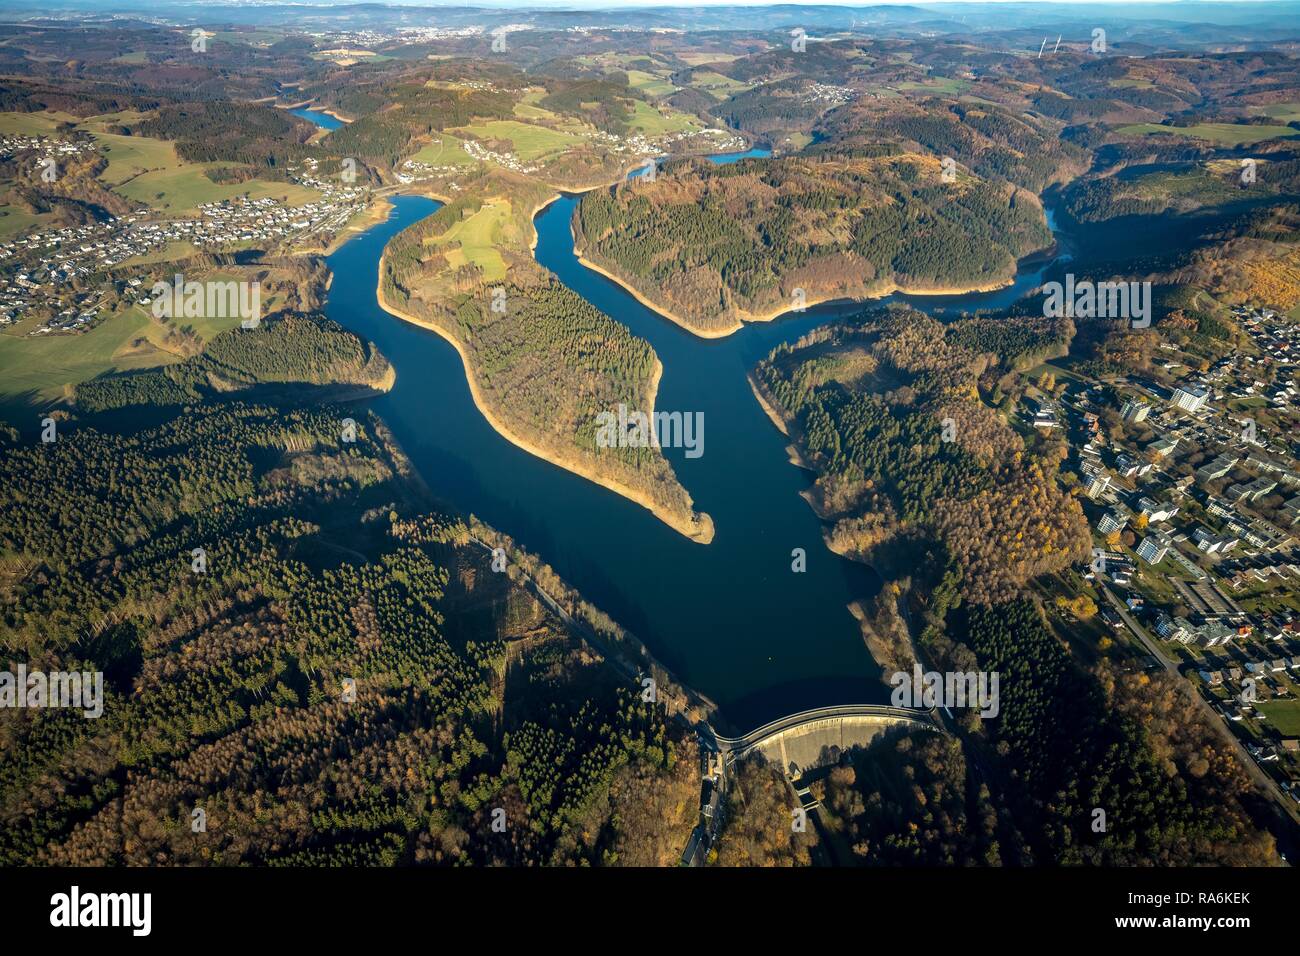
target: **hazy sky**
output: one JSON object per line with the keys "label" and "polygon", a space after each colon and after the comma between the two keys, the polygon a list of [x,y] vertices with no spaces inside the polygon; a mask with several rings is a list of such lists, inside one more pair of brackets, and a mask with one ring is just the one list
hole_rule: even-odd
{"label": "hazy sky", "polygon": [[[1288,0],[373,0],[379,3],[395,5],[528,8],[551,7],[565,9],[584,9],[652,8],[666,6],[682,6],[687,7],[801,5],[865,7],[888,5],[903,5],[992,4],[1017,3],[1036,6],[1052,4],[1057,5],[1089,6],[1108,3],[1141,6],[1156,4],[1184,4],[1189,6],[1201,3],[1236,5],[1249,3],[1284,2]],[[350,4],[365,0],[296,0],[311,5]],[[218,0],[224,3],[239,3],[241,0]]]}
{"label": "hazy sky", "polygon": [[[924,5],[966,3],[1024,3],[1034,5],[1059,4],[1086,6],[1102,3],[1122,3],[1128,5],[1146,5],[1156,3],[1213,3],[1234,4],[1264,2],[1275,2],[1275,0],[1137,0],[1136,4],[1131,0],[377,0],[380,2],[433,6],[437,5],[524,8],[535,7],[586,8],[614,9],[619,8],[651,8],[659,6],[751,6],[774,5],[837,5],[859,7],[887,5]],[[356,2],[356,0],[326,0],[326,2]]]}

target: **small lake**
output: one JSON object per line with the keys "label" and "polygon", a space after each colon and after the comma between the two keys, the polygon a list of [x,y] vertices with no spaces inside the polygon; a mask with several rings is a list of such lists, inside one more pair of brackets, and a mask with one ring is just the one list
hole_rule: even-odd
{"label": "small lake", "polygon": [[321,111],[304,108],[298,108],[288,111],[293,115],[308,121],[327,131],[333,131],[343,126],[344,122],[329,114]]}

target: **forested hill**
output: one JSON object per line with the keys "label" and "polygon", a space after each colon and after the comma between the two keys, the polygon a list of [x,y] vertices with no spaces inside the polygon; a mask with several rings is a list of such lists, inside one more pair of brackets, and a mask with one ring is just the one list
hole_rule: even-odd
{"label": "forested hill", "polygon": [[1055,482],[1056,461],[1026,456],[1021,438],[979,398],[978,385],[993,370],[1034,363],[1066,351],[1075,330],[1068,319],[1015,320],[970,319],[947,325],[911,309],[894,308],[864,313],[856,319],[819,328],[791,346],[781,345],[758,366],[753,377],[763,396],[788,425],[804,458],[821,474],[808,495],[819,512],[831,522],[826,541],[834,550],[890,568],[890,555],[917,538],[940,545],[958,577],[962,597],[982,604],[1008,598],[1035,575],[1059,569],[1088,555],[1087,528],[1078,504]]}
{"label": "forested hill", "polygon": [[[546,612],[520,580],[514,554],[502,574],[460,521],[432,512],[408,479],[409,466],[376,420],[338,407],[284,408],[227,402],[197,404],[141,431],[100,430],[92,420],[62,421],[56,443],[0,446],[6,494],[0,497],[0,636],[7,668],[103,671],[105,688],[102,717],[59,708],[4,708],[0,716],[0,864],[74,865],[669,864],[677,860],[698,814],[695,743],[667,722],[662,704],[641,702],[638,686]],[[345,413],[362,419],[355,443],[341,443]]]}
{"label": "forested hill", "polygon": [[918,102],[901,98],[875,99],[865,98],[829,114],[819,129],[825,141],[820,149],[828,151],[869,147],[882,143],[898,143],[949,158],[983,178],[1007,181],[1039,193],[1053,183],[1067,182],[1089,168],[1088,151],[1061,137],[1059,127],[1031,110],[1014,111],[994,103],[958,102],[942,96],[932,96]]}
{"label": "forested hill", "polygon": [[584,258],[624,282],[689,329],[705,335],[727,334],[746,321],[766,319],[801,305],[832,299],[872,297],[900,288],[912,290],[963,290],[996,287],[1012,279],[1018,258],[1049,245],[1052,240],[1036,195],[1005,182],[985,180],[958,166],[944,167],[939,158],[887,146],[867,152],[813,154],[714,166],[699,160],[675,163],[660,171],[654,180],[634,180],[612,192],[596,191],[584,196],[573,221],[578,246]]}
{"label": "forested hill", "polygon": [[174,365],[98,378],[79,385],[75,392],[76,405],[85,410],[95,411],[140,404],[170,405],[190,402],[205,394],[232,392],[261,384],[353,385],[383,391],[391,387],[395,373],[387,359],[369,343],[329,319],[316,314],[287,313],[269,318],[254,329],[236,328],[217,335],[200,353]]}

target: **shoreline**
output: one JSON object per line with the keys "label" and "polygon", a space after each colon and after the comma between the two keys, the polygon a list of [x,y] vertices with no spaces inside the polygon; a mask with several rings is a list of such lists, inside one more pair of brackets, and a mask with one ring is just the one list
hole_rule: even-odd
{"label": "shoreline", "polygon": [[[674,530],[691,540],[706,545],[712,542],[715,532],[711,516],[698,511],[698,522],[689,524],[662,508],[644,493],[628,487],[618,481],[599,474],[586,463],[560,454],[543,450],[505,425],[489,407],[478,387],[467,352],[463,345],[443,329],[399,309],[387,302],[382,290],[386,253],[380,255],[376,300],[382,309],[397,318],[433,332],[451,344],[460,357],[473,403],[494,430],[512,444],[533,455],[603,487],[646,509]],[[656,356],[655,370],[651,382],[651,407],[655,398],[662,371],[662,364]]]}
{"label": "shoreline", "polygon": [[[955,296],[993,292],[1013,286],[1023,266],[1053,259],[1059,253],[1060,245],[1056,230],[1052,230],[1052,242],[1017,259],[1010,277],[969,286],[940,286],[932,287],[900,285],[892,279],[871,294],[862,297],[825,295],[808,299],[800,312],[826,303],[843,302],[863,305],[896,294],[912,296]],[[585,267],[612,281],[641,304],[700,338],[707,339],[724,338],[744,328],[747,324],[774,321],[797,310],[782,306],[761,314],[742,309],[733,311],[732,319],[736,324],[724,330],[700,329],[676,314],[668,307],[652,300],[621,277],[587,258],[570,223],[570,230],[575,258]],[[1046,219],[1046,209],[1041,196],[1035,195]],[[626,173],[624,179],[610,185],[617,185],[626,179]]]}
{"label": "shoreline", "polygon": [[[333,237],[327,246],[302,247],[295,250],[301,254],[328,257],[332,255],[353,238],[361,235],[378,225],[386,221],[393,207],[387,196],[376,193],[374,198],[359,214],[354,217],[337,233]],[[333,283],[332,272],[325,289]]]}
{"label": "shoreline", "polygon": [[578,246],[575,239],[573,251],[578,262],[586,268],[608,279],[618,285],[622,291],[629,295],[642,305],[664,318],[685,329],[700,338],[709,339],[724,338],[744,328],[744,323],[738,321],[735,327],[724,330],[701,329],[692,325],[669,310],[650,300],[639,291],[617,276],[586,258]]}
{"label": "shoreline", "polygon": [[786,447],[789,463],[816,475],[816,469],[803,458],[796,445],[794,436],[790,433],[793,425],[785,420],[768,398],[764,390],[751,371],[746,374],[746,379],[758,404],[779,432],[791,442]]}
{"label": "shoreline", "polygon": [[724,330],[702,329],[693,325],[668,309],[650,299],[623,279],[588,259],[579,247],[574,236],[574,255],[580,264],[615,283],[626,293],[657,314],[703,339],[724,338],[741,330],[748,324],[772,322],[790,314],[798,314],[822,304],[840,302],[864,305],[895,294],[914,296],[952,296],[993,292],[1014,285],[1015,277],[968,287],[915,287],[901,286],[892,281],[871,295],[861,297],[828,295],[809,298],[801,311],[783,306],[767,313],[757,314],[742,309],[734,318],[736,325]]}

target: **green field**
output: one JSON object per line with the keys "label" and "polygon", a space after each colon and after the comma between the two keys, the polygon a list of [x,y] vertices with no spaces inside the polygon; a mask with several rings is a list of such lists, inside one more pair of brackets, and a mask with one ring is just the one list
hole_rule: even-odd
{"label": "green field", "polygon": [[678,88],[664,78],[641,70],[627,70],[626,73],[631,87],[653,96],[668,96],[675,92]]}
{"label": "green field", "polygon": [[1111,88],[1126,89],[1151,89],[1155,88],[1153,83],[1148,80],[1129,78],[1111,79],[1108,84]]}
{"label": "green field", "polygon": [[22,210],[0,205],[0,240],[16,234],[29,227],[39,224],[48,220],[50,216],[33,214]]}
{"label": "green field", "polygon": [[675,110],[659,110],[647,103],[637,100],[634,104],[634,114],[629,123],[630,127],[649,137],[653,137],[690,130],[699,129],[699,124],[686,114]]}
{"label": "green field", "polygon": [[965,80],[937,76],[929,78],[923,82],[907,81],[898,84],[898,89],[906,91],[914,91],[955,94],[965,92],[971,84]]}
{"label": "green field", "polygon": [[172,240],[160,249],[124,260],[123,265],[128,266],[146,265],[188,257],[194,255],[196,250],[193,244],[185,240]]}
{"label": "green field", "polygon": [[[66,388],[107,372],[168,364],[180,358],[161,349],[162,330],[137,306],[107,319],[86,333],[42,336],[8,333],[0,335],[0,403],[10,404],[25,397],[35,404],[46,404],[62,397]],[[134,346],[134,341],[145,338],[146,344]]]}
{"label": "green field", "polygon": [[544,90],[529,90],[513,107],[513,112],[516,117],[533,125],[540,125],[563,132],[571,132],[577,135],[583,135],[590,132],[592,128],[575,117],[559,114],[538,105],[540,100],[547,94]]}
{"label": "green field", "polygon": [[1201,139],[1232,146],[1253,143],[1272,138],[1287,138],[1300,136],[1300,132],[1284,126],[1259,126],[1225,123],[1207,123],[1183,128],[1153,124],[1133,124],[1117,128],[1115,132],[1121,135],[1175,135]]}
{"label": "green field", "polygon": [[147,171],[179,168],[182,164],[171,143],[161,140],[144,137],[132,137],[96,132],[96,137],[109,162],[108,166],[99,177],[107,186],[115,187]]}
{"label": "green field", "polygon": [[[106,373],[158,366],[178,361],[183,357],[167,350],[163,343],[166,329],[145,312],[146,307],[132,306],[106,318],[87,332],[33,336],[25,334],[31,326],[30,320],[0,334],[0,406],[41,405],[61,399],[69,387]],[[210,318],[197,317],[177,320],[175,324],[182,328],[188,327],[205,342],[221,332],[239,326],[239,317]],[[270,313],[278,307],[278,296],[267,296],[262,301],[263,314]],[[216,273],[209,277],[215,282],[235,278],[228,274]]]}
{"label": "green field", "polygon": [[104,132],[109,125],[128,125],[142,121],[148,117],[149,113],[132,110],[124,110],[117,112],[92,116],[78,123],[81,128],[91,133]]}
{"label": "green field", "polygon": [[630,67],[634,68],[648,66],[652,68],[665,66],[664,62],[657,56],[638,53],[628,53],[607,52],[598,54],[574,57],[574,61],[584,65],[597,67],[608,70],[626,70]]}
{"label": "green field", "polygon": [[204,173],[205,166],[186,163],[177,168],[157,170],[145,173],[116,188],[116,192],[130,199],[150,205],[154,209],[176,214],[194,211],[202,204],[246,196],[253,198],[271,197],[289,206],[301,205],[319,198],[317,191],[295,184],[253,180],[243,183],[221,184],[213,183]]}
{"label": "green field", "polygon": [[1300,121],[1300,102],[1288,102],[1261,107],[1257,107],[1251,111],[1269,117],[1284,123]]}
{"label": "green field", "polygon": [[506,266],[497,246],[501,239],[501,232],[509,223],[512,207],[508,201],[501,199],[487,204],[468,217],[456,223],[437,239],[436,244],[453,268],[458,268],[467,263],[479,266],[483,271],[485,281],[498,281],[506,276]]}
{"label": "green field", "polygon": [[727,96],[751,89],[751,86],[742,82],[712,71],[697,71],[692,75],[691,87],[720,95]]}
{"label": "green field", "polygon": [[461,140],[446,133],[435,133],[434,138],[438,141],[427,144],[409,158],[414,161],[434,166],[474,166],[477,162],[465,152]]}
{"label": "green field", "polygon": [[240,183],[219,184],[211,181],[203,172],[207,167],[223,165],[189,163],[178,157],[172,144],[164,140],[93,132],[109,160],[109,165],[100,178],[122,196],[166,212],[181,213],[192,211],[203,204],[247,195],[251,198],[273,197],[291,206],[300,205],[320,197],[316,191],[295,184],[256,180]]}
{"label": "green field", "polygon": [[[172,143],[153,138],[112,134],[103,131],[110,123],[137,120],[140,115],[132,113],[91,117],[83,121],[61,113],[0,113],[0,133],[49,134],[62,122],[72,122],[95,138],[108,161],[108,165],[100,175],[100,181],[123,196],[166,212],[181,214],[193,211],[201,204],[247,195],[252,198],[273,197],[293,207],[320,198],[316,191],[293,184],[258,180],[241,183],[220,184],[212,182],[205,174],[205,169],[224,164],[199,164],[186,162],[178,157]],[[7,235],[40,221],[15,210],[0,208],[0,235]]]}
{"label": "green field", "polygon": [[689,52],[677,54],[678,58],[692,66],[697,66],[709,63],[728,63],[740,58],[738,55],[718,52]]}
{"label": "green field", "polygon": [[462,131],[483,140],[508,140],[511,145],[511,150],[521,161],[529,162],[561,152],[583,142],[579,137],[566,133],[512,120],[494,120],[464,127]]}
{"label": "green field", "polygon": [[560,120],[558,114],[527,102],[518,102],[513,105],[513,112],[516,117],[526,121],[539,120],[545,122],[554,122]]}
{"label": "green field", "polygon": [[1282,701],[1262,702],[1257,705],[1259,712],[1267,717],[1267,721],[1285,737],[1300,737],[1300,700],[1290,699]]}
{"label": "green field", "polygon": [[40,135],[48,135],[62,123],[81,124],[80,119],[72,115],[56,111],[45,111],[32,113],[0,112],[0,133],[9,134]]}

